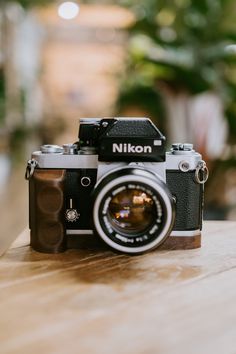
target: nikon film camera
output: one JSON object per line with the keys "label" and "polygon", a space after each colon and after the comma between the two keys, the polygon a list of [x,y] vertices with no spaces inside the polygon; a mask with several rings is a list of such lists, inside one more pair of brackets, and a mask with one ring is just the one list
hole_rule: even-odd
{"label": "nikon film camera", "polygon": [[62,252],[69,247],[68,239],[93,235],[93,239],[100,238],[114,250],[132,254],[136,254],[151,250],[161,245],[162,248],[183,249],[200,247],[201,243],[202,212],[203,206],[203,186],[208,177],[208,170],[200,154],[194,151],[192,144],[173,144],[171,150],[166,152],[165,145],[165,138],[149,118],[112,118],[98,119],[88,118],[80,120],[79,140],[75,144],[55,145],[43,145],[39,151],[33,152],[32,157],[27,163],[26,177],[29,181],[29,225],[31,232],[31,246],[38,251],[48,253]]}

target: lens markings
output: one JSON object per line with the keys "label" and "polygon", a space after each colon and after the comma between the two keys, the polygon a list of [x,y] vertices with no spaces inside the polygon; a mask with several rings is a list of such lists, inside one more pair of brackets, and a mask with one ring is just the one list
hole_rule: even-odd
{"label": "lens markings", "polygon": [[128,243],[134,243],[134,239],[133,238],[129,238],[122,236],[118,234],[115,234],[115,237],[123,242]]}
{"label": "lens markings", "polygon": [[114,233],[113,232],[113,230],[106,216],[103,216],[103,219],[107,229],[110,234]]}
{"label": "lens markings", "polygon": [[104,204],[103,211],[102,210],[103,215],[106,215],[109,204],[112,198],[110,197],[108,197],[105,202]]}
{"label": "lens markings", "polygon": [[113,197],[114,196],[126,189],[126,186],[123,186],[119,188],[113,191],[112,192]]}

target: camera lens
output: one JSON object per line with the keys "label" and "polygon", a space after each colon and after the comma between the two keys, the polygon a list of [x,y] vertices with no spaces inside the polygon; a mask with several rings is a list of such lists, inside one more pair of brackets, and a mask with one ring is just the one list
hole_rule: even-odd
{"label": "camera lens", "polygon": [[96,186],[94,192],[94,200],[93,215],[94,227],[98,234],[108,245],[117,250],[128,253],[141,253],[153,249],[162,243],[171,232],[174,220],[174,212],[173,199],[166,185],[157,175],[152,172],[140,167],[125,167],[112,171],[102,178]]}
{"label": "camera lens", "polygon": [[117,232],[122,232],[133,235],[133,233],[139,234],[146,230],[149,226],[153,224],[156,216],[156,210],[154,202],[151,195],[142,191],[135,189],[123,190],[112,198],[109,204],[107,213],[109,221],[114,230],[117,230]]}

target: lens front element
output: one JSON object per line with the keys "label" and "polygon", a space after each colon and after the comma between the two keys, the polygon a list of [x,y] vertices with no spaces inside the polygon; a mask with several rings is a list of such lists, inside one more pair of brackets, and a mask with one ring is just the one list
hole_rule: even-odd
{"label": "lens front element", "polygon": [[109,245],[114,249],[128,253],[140,253],[154,248],[161,244],[170,233],[172,229],[174,220],[174,211],[172,197],[165,183],[161,181],[159,177],[152,172],[139,168],[124,167],[111,172],[99,182],[95,188],[93,213],[94,227],[100,237]]}
{"label": "lens front element", "polygon": [[140,190],[136,189],[129,189],[125,188],[125,189],[114,196],[111,200],[109,204],[107,212],[109,221],[111,225],[117,232],[121,232],[127,234],[140,234],[153,224],[156,217],[156,207],[151,195]]}

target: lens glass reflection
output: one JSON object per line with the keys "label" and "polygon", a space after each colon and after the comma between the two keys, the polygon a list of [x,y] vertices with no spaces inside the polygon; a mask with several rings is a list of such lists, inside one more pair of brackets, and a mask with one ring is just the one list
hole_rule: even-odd
{"label": "lens glass reflection", "polygon": [[142,233],[144,231],[150,226],[152,225],[156,217],[156,207],[151,195],[140,190],[135,189],[125,190],[120,192],[112,198],[109,204],[108,211],[109,222],[113,228],[119,232],[122,232],[126,234]]}

